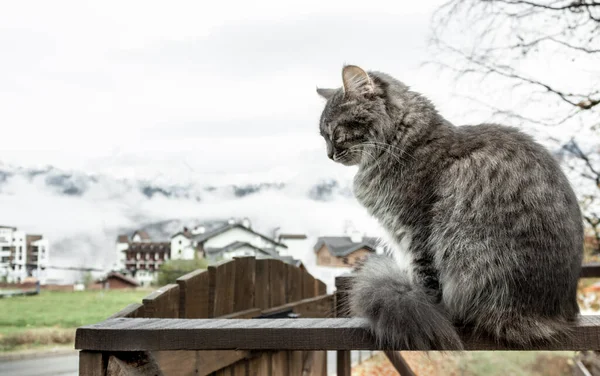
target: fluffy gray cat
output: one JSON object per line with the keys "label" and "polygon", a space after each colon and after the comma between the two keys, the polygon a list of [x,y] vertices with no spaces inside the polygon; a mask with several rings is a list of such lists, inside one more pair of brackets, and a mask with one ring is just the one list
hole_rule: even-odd
{"label": "fluffy gray cat", "polygon": [[373,333],[380,344],[405,349],[463,349],[456,325],[468,327],[473,335],[487,335],[499,342],[520,346],[528,346],[556,339],[568,332],[569,324],[579,312],[576,291],[583,253],[583,225],[576,197],[559,165],[545,149],[517,129],[493,124],[455,127],[442,117],[430,101],[387,74],[365,71],[355,66],[345,66],[342,73],[343,87],[338,89],[317,89],[327,102],[320,121],[320,131],[326,142],[328,156],[338,163],[360,167],[354,179],[354,194],[388,233],[394,256],[372,256],[358,269],[349,296],[351,314],[369,319]]}

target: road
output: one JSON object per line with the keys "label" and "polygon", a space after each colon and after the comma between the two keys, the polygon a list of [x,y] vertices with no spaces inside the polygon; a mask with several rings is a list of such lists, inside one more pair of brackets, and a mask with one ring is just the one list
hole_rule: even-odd
{"label": "road", "polygon": [[78,355],[75,351],[73,354],[52,356],[44,356],[36,358],[2,361],[0,361],[0,375],[21,376],[78,376]]}
{"label": "road", "polygon": [[[43,356],[36,358],[5,361],[0,361],[0,375],[21,376],[78,376],[78,355],[75,351],[73,354],[50,356]],[[328,375],[335,375],[336,365],[336,353],[331,351],[328,354]],[[357,364],[358,358],[358,351],[352,351],[352,362]],[[361,355],[363,360],[367,359],[372,352],[367,351],[363,351]]]}

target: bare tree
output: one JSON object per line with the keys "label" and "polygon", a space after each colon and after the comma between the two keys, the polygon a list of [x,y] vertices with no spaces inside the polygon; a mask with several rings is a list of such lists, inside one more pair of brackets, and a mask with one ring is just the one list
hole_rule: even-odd
{"label": "bare tree", "polygon": [[600,150],[600,60],[600,2],[588,0],[551,0],[547,1],[507,0],[450,0],[436,11],[432,20],[433,30],[433,44],[438,50],[436,65],[454,73],[459,81],[468,81],[509,97],[504,107],[473,98],[491,110],[493,115],[508,118],[522,126],[551,127],[549,133],[564,135],[553,139],[567,156],[564,164],[572,179],[587,188],[577,187],[585,222],[594,232],[596,251],[600,253]]}

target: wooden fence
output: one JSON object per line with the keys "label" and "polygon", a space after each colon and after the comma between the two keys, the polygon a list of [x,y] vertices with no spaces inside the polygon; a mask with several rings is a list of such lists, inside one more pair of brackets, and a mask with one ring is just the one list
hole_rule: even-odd
{"label": "wooden fence", "polygon": [[[331,316],[333,307],[333,296],[326,293],[326,285],[304,270],[274,259],[256,259],[252,257],[243,257],[211,266],[206,270],[197,270],[178,279],[176,284],[164,286],[143,299],[142,303],[132,304],[109,318],[105,323],[136,319],[149,326],[156,319],[183,319],[169,321],[182,323],[211,318],[244,319],[292,313],[301,317],[323,318]],[[128,375],[122,371],[133,367],[148,374],[177,375],[304,375],[326,376],[327,355],[325,351],[272,351],[259,353],[243,349],[232,348],[228,351],[202,351],[186,346],[168,346],[183,342],[163,332],[158,332],[151,336],[160,345],[153,349],[147,348],[141,341],[137,347],[141,352],[118,353],[122,339],[108,338],[102,341],[106,347],[103,351],[80,351],[80,375]],[[75,348],[84,349],[88,340],[96,336],[79,328]],[[132,333],[128,340],[136,341],[137,333],[118,329],[118,333],[125,335]],[[263,320],[252,320],[258,323]]]}
{"label": "wooden fence", "polygon": [[[335,297],[326,294],[325,285],[302,270],[275,260],[256,260],[252,258],[242,258],[236,260],[191,273],[179,279],[177,284],[166,286],[147,297],[142,304],[132,305],[103,322],[77,329],[76,348],[80,350],[80,375],[128,375],[127,370],[137,370],[135,374],[168,375],[326,375],[326,354],[323,350],[337,350],[337,375],[350,376],[350,350],[383,350],[402,376],[413,374],[397,351],[403,348],[380,348],[370,335],[367,322],[363,319],[345,317],[344,308],[351,277],[337,277]],[[582,316],[574,326],[572,335],[534,350],[600,350],[600,316]],[[467,334],[463,338],[466,350],[485,350],[516,349],[479,338],[471,338]],[[584,266],[582,277],[600,277],[600,265]],[[270,318],[287,312],[299,314],[301,319]],[[259,320],[246,319],[264,317]]]}

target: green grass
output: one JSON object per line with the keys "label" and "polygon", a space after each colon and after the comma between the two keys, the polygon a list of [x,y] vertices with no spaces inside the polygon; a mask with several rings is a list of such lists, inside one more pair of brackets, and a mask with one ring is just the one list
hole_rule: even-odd
{"label": "green grass", "polygon": [[70,341],[76,327],[101,321],[120,310],[129,304],[139,302],[150,293],[150,290],[120,291],[114,290],[110,291],[53,292],[42,291],[38,296],[25,296],[0,299],[0,351],[5,351],[23,348],[29,344],[34,345],[46,345],[54,343],[66,343]]}

